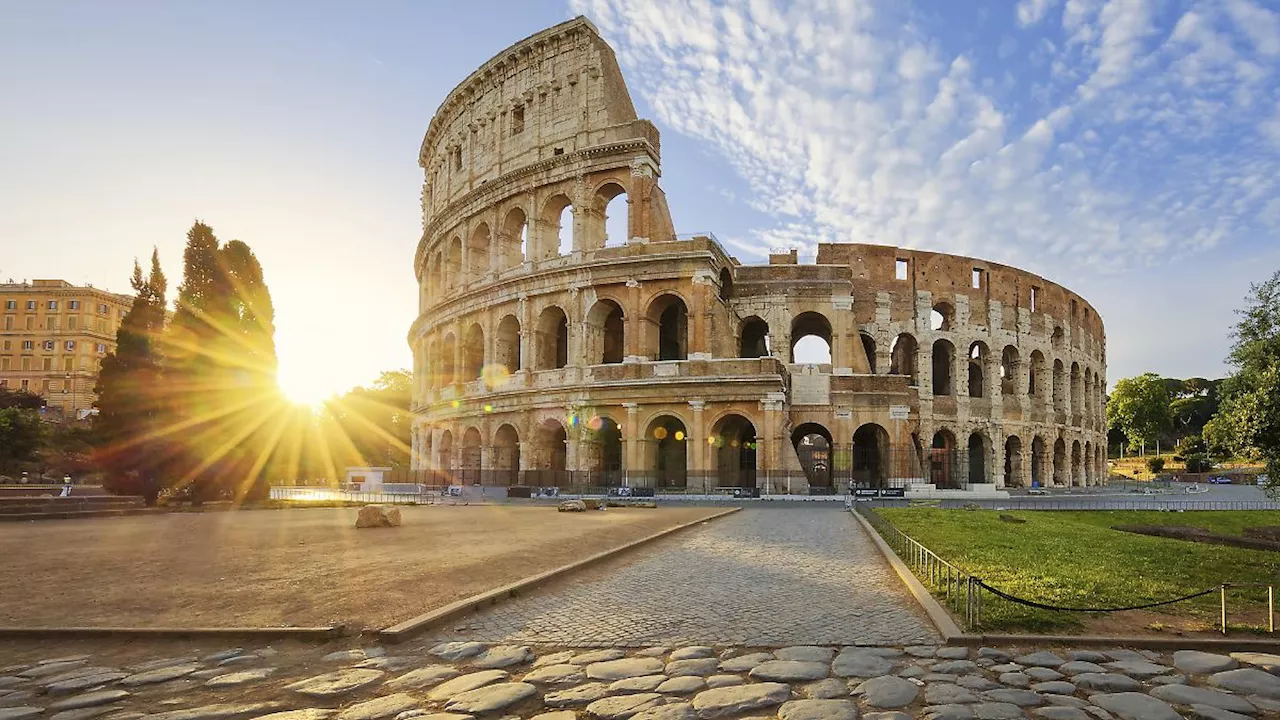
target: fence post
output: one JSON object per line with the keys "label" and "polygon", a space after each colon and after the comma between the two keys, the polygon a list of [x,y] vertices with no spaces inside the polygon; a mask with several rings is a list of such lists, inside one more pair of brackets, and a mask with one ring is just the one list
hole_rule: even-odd
{"label": "fence post", "polygon": [[1226,590],[1227,586],[1225,583],[1220,586],[1220,608],[1221,630],[1223,635],[1227,635],[1227,621],[1226,598]]}
{"label": "fence post", "polygon": [[1275,633],[1274,606],[1274,585],[1268,585],[1268,605],[1269,633]]}

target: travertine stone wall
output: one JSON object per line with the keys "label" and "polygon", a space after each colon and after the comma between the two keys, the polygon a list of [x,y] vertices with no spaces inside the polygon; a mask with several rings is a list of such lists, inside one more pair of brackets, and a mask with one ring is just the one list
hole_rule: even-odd
{"label": "travertine stone wall", "polygon": [[[971,258],[883,246],[820,244],[815,265],[798,263],[794,253],[771,256],[769,265],[743,266],[709,236],[677,237],[661,190],[659,134],[650,122],[638,119],[612,51],[588,21],[580,17],[531,36],[494,57],[449,94],[432,121],[422,146],[424,231],[415,256],[420,312],[409,333],[414,364],[414,466],[487,482],[627,484],[692,488],[759,486],[774,491],[857,485],[1076,484],[1098,483],[1105,473],[1105,331],[1094,308],[1069,290],[1022,270]],[[817,335],[831,347],[830,363],[797,364],[791,353],[796,340]],[[605,237],[607,213],[626,213],[626,237]],[[800,438],[817,433],[830,444],[827,454],[812,454]]]}

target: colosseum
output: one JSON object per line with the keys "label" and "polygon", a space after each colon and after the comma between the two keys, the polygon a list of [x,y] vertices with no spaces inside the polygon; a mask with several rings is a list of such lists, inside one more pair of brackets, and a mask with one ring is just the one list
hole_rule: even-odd
{"label": "colosseum", "polygon": [[[678,235],[662,189],[659,132],[637,114],[614,53],[587,18],[577,18],[537,33],[497,54],[447,94],[421,143],[423,233],[414,258],[420,309],[408,337],[414,356],[412,459],[414,471],[444,475],[457,484],[655,489],[658,493],[827,494],[854,488],[901,488],[909,496],[997,493],[1005,487],[1089,485],[1105,476],[1105,336],[1101,318],[1083,298],[1032,273],[974,258],[869,244],[819,244],[814,263],[800,262],[795,251],[770,254],[767,264],[742,264],[709,234]],[[796,357],[801,342],[817,347],[818,357]]]}

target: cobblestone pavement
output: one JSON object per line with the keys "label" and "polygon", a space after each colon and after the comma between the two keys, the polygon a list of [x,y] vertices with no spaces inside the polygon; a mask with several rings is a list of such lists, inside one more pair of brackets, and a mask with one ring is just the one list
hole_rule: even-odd
{"label": "cobblestone pavement", "polygon": [[799,644],[905,644],[935,642],[939,639],[923,612],[848,512],[835,507],[750,508],[634,551],[626,556],[522,598],[505,602],[433,633],[434,638],[592,647],[639,647],[647,645],[696,643],[769,647]]}

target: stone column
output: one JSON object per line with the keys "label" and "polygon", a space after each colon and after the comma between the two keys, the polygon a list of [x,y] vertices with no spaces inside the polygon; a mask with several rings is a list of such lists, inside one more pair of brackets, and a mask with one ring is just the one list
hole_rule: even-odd
{"label": "stone column", "polygon": [[627,281],[627,289],[626,294],[628,306],[624,311],[624,362],[641,362],[645,354],[643,348],[644,316],[644,309],[641,305],[641,290],[639,281],[632,279]]}
{"label": "stone column", "polygon": [[782,398],[768,397],[760,402],[764,415],[764,426],[757,430],[757,486],[767,493],[783,492],[775,486],[775,479],[781,475],[780,446],[779,432],[782,424]]}
{"label": "stone column", "polygon": [[688,428],[689,434],[687,440],[687,455],[688,465],[686,475],[688,479],[687,487],[692,490],[706,491],[708,486],[710,471],[707,460],[707,448],[706,440],[707,434],[704,427],[704,418],[705,400],[689,400],[688,404],[692,412],[692,421]]}
{"label": "stone column", "polygon": [[635,403],[627,403],[621,403],[626,411],[626,419],[622,433],[623,455],[623,470],[626,485],[633,486],[641,482],[644,476],[641,470],[641,434],[644,430],[639,427],[639,405]]}

